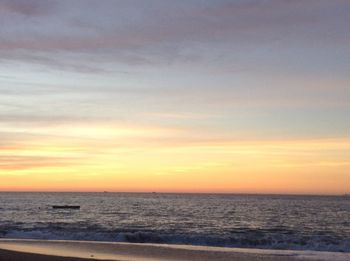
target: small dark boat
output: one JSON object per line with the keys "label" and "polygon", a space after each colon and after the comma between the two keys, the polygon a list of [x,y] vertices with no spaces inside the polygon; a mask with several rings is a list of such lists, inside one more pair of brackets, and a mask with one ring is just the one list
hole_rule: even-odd
{"label": "small dark boat", "polygon": [[55,209],[80,209],[80,206],[76,205],[53,205],[52,208]]}

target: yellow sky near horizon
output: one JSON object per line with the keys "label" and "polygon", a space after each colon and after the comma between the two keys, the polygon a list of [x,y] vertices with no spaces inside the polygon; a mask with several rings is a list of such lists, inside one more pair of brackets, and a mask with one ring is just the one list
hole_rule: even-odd
{"label": "yellow sky near horizon", "polygon": [[[2,125],[1,132],[11,132],[14,141],[0,145],[0,190],[23,191],[131,191],[186,192],[270,193],[342,194],[350,192],[350,139],[339,138],[329,139],[239,139],[235,140],[228,137],[217,139],[179,128],[170,128],[108,124],[42,126],[10,128]],[[27,136],[22,142],[20,137],[24,132]]]}

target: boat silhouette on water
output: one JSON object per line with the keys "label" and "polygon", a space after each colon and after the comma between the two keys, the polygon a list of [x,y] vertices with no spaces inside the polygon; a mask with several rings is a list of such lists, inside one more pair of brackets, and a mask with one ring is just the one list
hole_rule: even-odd
{"label": "boat silhouette on water", "polygon": [[53,205],[52,208],[55,209],[80,209],[80,206],[78,205]]}

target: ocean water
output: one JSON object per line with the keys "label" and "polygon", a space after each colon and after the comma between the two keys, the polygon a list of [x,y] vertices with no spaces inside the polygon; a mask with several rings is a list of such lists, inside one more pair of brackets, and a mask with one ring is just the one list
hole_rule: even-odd
{"label": "ocean water", "polygon": [[[84,240],[149,243],[183,244],[272,249],[284,249],[350,252],[350,197],[322,196],[251,195],[217,194],[178,194],[132,193],[0,193],[0,238],[9,238]],[[81,206],[81,210],[54,210],[51,206],[56,204],[72,204]]]}

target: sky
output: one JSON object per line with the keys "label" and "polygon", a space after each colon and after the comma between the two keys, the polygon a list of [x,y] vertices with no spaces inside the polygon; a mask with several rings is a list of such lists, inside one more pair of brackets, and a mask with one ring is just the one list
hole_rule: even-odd
{"label": "sky", "polygon": [[108,0],[0,0],[0,191],[124,191],[256,193],[337,194],[350,193],[350,2],[345,0],[288,0],[180,0],[116,1]]}

